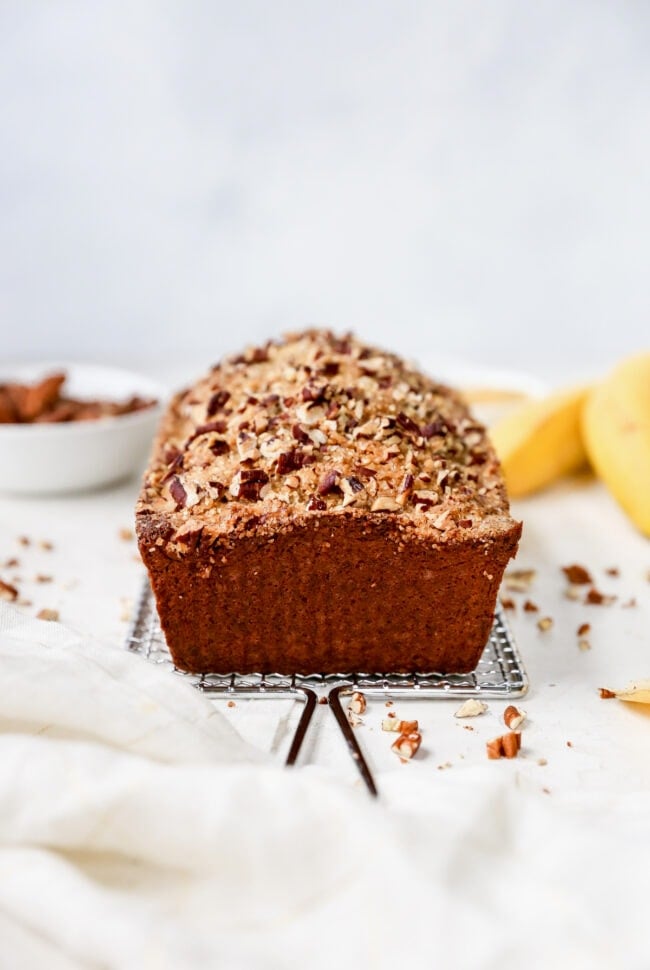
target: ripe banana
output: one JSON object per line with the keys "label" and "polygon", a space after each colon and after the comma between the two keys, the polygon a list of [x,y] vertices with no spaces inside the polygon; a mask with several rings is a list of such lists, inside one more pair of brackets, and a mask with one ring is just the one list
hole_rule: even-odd
{"label": "ripe banana", "polygon": [[601,383],[594,388],[584,407],[582,422],[583,437],[589,458],[596,472],[638,528],[646,535],[650,536],[650,353],[633,357],[623,362]]}
{"label": "ripe banana", "polygon": [[517,407],[491,429],[490,434],[501,462],[510,497],[522,497],[543,488],[562,476],[577,470],[586,463],[586,454],[581,435],[581,411],[589,392],[589,387],[583,386],[557,392],[543,399],[532,399]]}

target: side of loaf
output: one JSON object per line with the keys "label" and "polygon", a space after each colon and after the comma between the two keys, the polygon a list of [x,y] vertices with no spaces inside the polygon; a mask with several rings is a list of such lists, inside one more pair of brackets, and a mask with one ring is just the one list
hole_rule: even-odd
{"label": "side of loaf", "polygon": [[196,672],[468,671],[474,668],[489,635],[501,576],[517,547],[522,525],[511,518],[498,462],[486,434],[456,393],[407,366],[400,358],[326,331],[312,330],[257,348],[218,364],[192,388],[176,396],[163,419],[136,509],[137,540],[152,583],[163,630],[177,667]]}

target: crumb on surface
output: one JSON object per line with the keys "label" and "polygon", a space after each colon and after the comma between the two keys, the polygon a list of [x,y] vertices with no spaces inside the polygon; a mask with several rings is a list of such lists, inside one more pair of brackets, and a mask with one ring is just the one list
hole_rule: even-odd
{"label": "crumb on surface", "polygon": [[12,602],[18,599],[19,593],[18,589],[11,583],[1,580],[0,581],[0,599],[10,602]]}
{"label": "crumb on surface", "polygon": [[59,611],[55,609],[45,608],[41,608],[36,615],[37,619],[47,621],[51,621],[55,622],[59,620]]}
{"label": "crumb on surface", "polygon": [[609,605],[615,601],[617,597],[615,596],[609,596],[602,593],[594,587],[592,586],[587,593],[584,601],[586,605]]}
{"label": "crumb on surface", "polygon": [[587,585],[593,582],[591,575],[584,566],[577,564],[573,564],[562,568],[563,571],[569,583],[573,585]]}

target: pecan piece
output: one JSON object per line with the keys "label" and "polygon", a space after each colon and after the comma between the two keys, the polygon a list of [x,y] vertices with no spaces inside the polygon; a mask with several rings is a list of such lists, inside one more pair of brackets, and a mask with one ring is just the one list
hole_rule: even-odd
{"label": "pecan piece", "polygon": [[214,455],[218,457],[224,455],[230,451],[230,447],[228,443],[225,439],[216,439],[210,446],[210,450]]}
{"label": "pecan piece", "polygon": [[414,420],[409,417],[402,411],[399,411],[396,417],[396,423],[401,429],[418,437],[422,436],[421,430],[418,424]]}
{"label": "pecan piece", "polygon": [[0,599],[8,601],[13,601],[17,599],[19,594],[18,589],[11,584],[0,579]]}
{"label": "pecan piece", "polygon": [[211,417],[224,408],[231,396],[229,391],[223,390],[216,390],[209,399],[207,407],[207,415]]}
{"label": "pecan piece", "polygon": [[421,431],[421,436],[427,439],[437,436],[445,437],[449,430],[447,423],[441,418],[437,418],[433,421],[422,426]]}
{"label": "pecan piece", "polygon": [[416,731],[405,734],[401,734],[392,745],[391,748],[402,760],[409,760],[415,756],[421,744],[421,734]]}
{"label": "pecan piece", "polygon": [[308,433],[304,430],[300,424],[297,423],[292,426],[292,434],[293,438],[302,444],[307,444],[311,442],[311,439]]}
{"label": "pecan piece", "polygon": [[592,578],[588,571],[583,566],[576,564],[561,568],[570,584],[575,585],[587,585],[592,583]]}
{"label": "pecan piece", "polygon": [[174,475],[169,484],[169,491],[176,504],[176,508],[177,510],[185,506],[187,498],[187,493],[182,483],[178,477]]}
{"label": "pecan piece", "polygon": [[318,485],[318,493],[321,495],[326,495],[339,490],[337,483],[340,473],[335,470],[329,470],[321,479]]}
{"label": "pecan piece", "polygon": [[286,452],[281,453],[278,457],[276,465],[276,470],[278,474],[285,475],[298,470],[313,461],[313,457],[309,455],[297,448],[293,448]]}

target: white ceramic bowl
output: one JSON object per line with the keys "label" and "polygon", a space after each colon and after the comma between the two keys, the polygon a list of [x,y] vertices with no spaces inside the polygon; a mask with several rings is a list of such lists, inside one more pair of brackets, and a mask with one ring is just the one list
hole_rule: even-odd
{"label": "white ceramic bowl", "polygon": [[98,488],[126,479],[144,467],[167,391],[149,378],[119,369],[97,365],[55,361],[26,365],[0,366],[0,381],[33,382],[50,373],[61,371],[66,373],[65,393],[78,398],[123,401],[134,395],[158,400],[155,406],[125,415],[94,420],[56,424],[0,424],[0,492],[27,495],[63,493]]}

